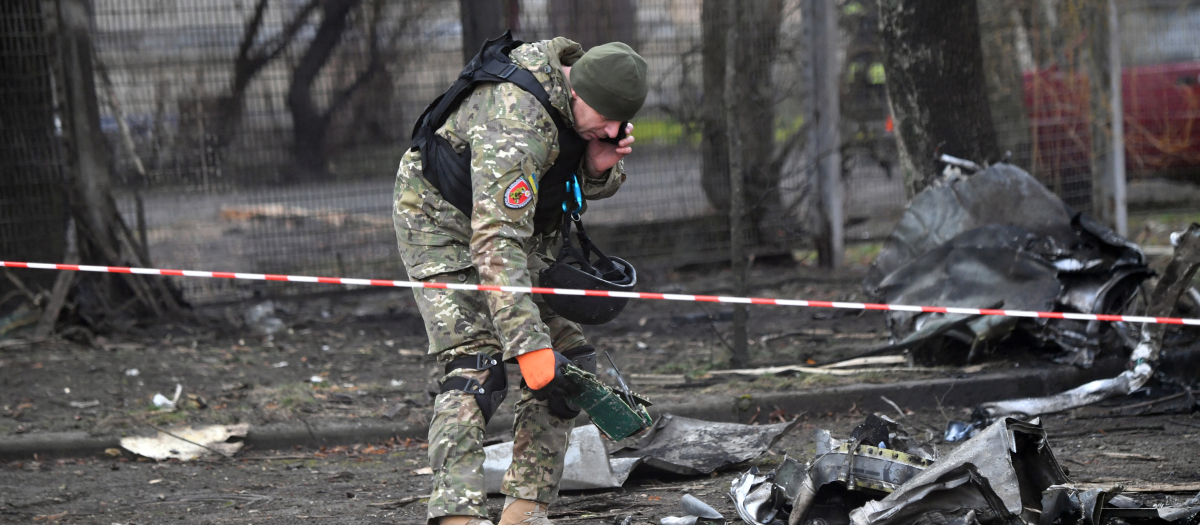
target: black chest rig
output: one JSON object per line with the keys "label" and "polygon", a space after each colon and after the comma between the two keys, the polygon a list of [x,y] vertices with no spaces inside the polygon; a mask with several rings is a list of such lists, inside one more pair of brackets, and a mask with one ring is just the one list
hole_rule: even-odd
{"label": "black chest rig", "polygon": [[476,56],[468,63],[452,86],[427,107],[414,127],[412,149],[421,153],[423,175],[428,182],[439,191],[444,199],[467,216],[471,217],[472,203],[470,153],[469,147],[463,154],[458,154],[448,140],[435,134],[448,117],[472,92],[477,85],[485,83],[511,82],[535,97],[551,117],[558,131],[559,154],[554,164],[536,182],[538,189],[534,220],[535,232],[542,233],[553,231],[560,224],[564,201],[568,197],[567,182],[579,165],[588,144],[563,119],[559,111],[551,105],[547,92],[531,72],[513,63],[508,55],[510,51],[523,43],[514,39],[507,30],[501,37],[487,41]]}

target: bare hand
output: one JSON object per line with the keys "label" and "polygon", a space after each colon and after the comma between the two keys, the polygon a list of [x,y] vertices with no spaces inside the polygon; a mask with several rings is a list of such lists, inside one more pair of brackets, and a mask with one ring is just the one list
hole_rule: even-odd
{"label": "bare hand", "polygon": [[633,124],[629,123],[626,128],[627,136],[615,145],[596,139],[588,141],[585,164],[587,175],[592,178],[600,178],[624,157],[632,152],[632,145],[636,139],[632,136]]}

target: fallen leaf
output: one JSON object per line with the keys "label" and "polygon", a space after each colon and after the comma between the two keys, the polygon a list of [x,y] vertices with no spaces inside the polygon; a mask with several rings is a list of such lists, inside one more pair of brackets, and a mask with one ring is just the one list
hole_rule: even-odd
{"label": "fallen leaf", "polygon": [[428,467],[412,470],[412,474],[417,475],[432,475],[433,473],[432,468]]}

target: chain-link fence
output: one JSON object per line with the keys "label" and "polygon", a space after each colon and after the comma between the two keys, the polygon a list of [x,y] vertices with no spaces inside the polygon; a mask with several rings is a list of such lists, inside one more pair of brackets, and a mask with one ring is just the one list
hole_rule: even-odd
{"label": "chain-link fence", "polygon": [[1200,114],[1200,90],[1196,89],[1200,71],[1200,3],[1174,0],[1133,0],[1117,2],[1118,35],[1106,34],[1105,2],[1089,0],[1028,1],[979,2],[993,116],[1002,146],[1014,152],[1014,161],[1031,171],[1072,206],[1084,211],[1093,209],[1093,181],[1099,160],[1097,153],[1112,139],[1111,126],[1095,126],[1114,107],[1107,86],[1105,49],[1107,38],[1114,38],[1119,46],[1126,172],[1130,181],[1161,177],[1194,182],[1200,179],[1200,130],[1194,129]]}
{"label": "chain-link fence", "polygon": [[[58,147],[54,101],[51,89],[56,48],[40,2],[35,0],[16,0],[0,4],[0,175],[0,250],[6,257],[51,260],[61,260],[66,246],[63,193],[61,189],[61,153]],[[54,276],[32,276],[35,281],[29,284],[48,288]],[[9,291],[6,279],[0,286],[0,293]],[[0,304],[9,301],[7,296]]]}
{"label": "chain-link fence", "polygon": [[[153,264],[164,267],[385,278],[403,277],[390,218],[393,176],[416,116],[453,81],[463,62],[464,26],[458,3],[420,0],[93,0],[95,85],[120,209],[134,231],[143,232]],[[752,251],[784,254],[809,246],[811,74],[807,0],[741,1],[732,21],[725,2],[713,0],[611,0],[583,3],[570,0],[497,0],[505,25],[526,42],[564,34],[589,46],[609,40],[629,41],[648,61],[652,88],[645,107],[634,122],[637,145],[625,162],[629,180],[614,198],[593,203],[585,219],[604,248],[645,267],[728,258],[728,158],[722,145],[727,29],[739,31],[731,83],[741,95],[735,107],[741,134]],[[1001,146],[1073,206],[1090,207],[1093,179],[1090,116],[1096,108],[1088,82],[1087,27],[1072,9],[1088,0],[1009,0],[979,3],[988,93]],[[1119,1],[1127,162],[1130,179],[1153,176],[1200,177],[1199,96],[1200,6],[1181,0]],[[33,240],[53,237],[30,224],[62,229],[55,123],[52,78],[54,1],[22,0],[5,3],[0,51],[3,62],[3,215],[4,253],[25,253],[9,245],[53,247]],[[876,0],[848,0],[838,4],[841,20],[843,177],[846,184],[847,240],[882,240],[907,201],[890,124]],[[209,302],[245,297],[265,285],[187,279],[180,283],[190,301]],[[27,256],[54,260],[62,249]]]}
{"label": "chain-link fence", "polygon": [[[96,2],[97,63],[103,74],[98,85],[104,125],[115,152],[122,207],[131,223],[144,223],[154,263],[165,266],[265,272],[402,277],[390,217],[392,179],[415,117],[454,80],[463,62],[463,31],[457,3],[432,1],[250,2],[105,0]],[[718,260],[728,256],[727,156],[704,154],[705,127],[724,110],[721,97],[705,99],[704,61],[707,52],[724,62],[724,47],[705,51],[701,2],[611,2],[611,12],[562,1],[525,1],[509,24],[519,39],[530,41],[577,33],[585,45],[628,39],[649,62],[652,89],[645,107],[636,120],[637,153],[627,158],[628,181],[616,197],[591,205],[586,219],[592,232],[608,250],[646,265]],[[772,1],[746,7],[742,49],[736,53],[746,100],[739,104],[751,173],[748,191],[757,249],[785,253],[803,241],[806,170],[802,159],[805,85],[801,3]],[[228,298],[248,293],[245,283],[183,282],[192,299]],[[342,20],[338,40],[323,38],[331,19]],[[717,19],[711,25],[723,33],[727,26]]]}

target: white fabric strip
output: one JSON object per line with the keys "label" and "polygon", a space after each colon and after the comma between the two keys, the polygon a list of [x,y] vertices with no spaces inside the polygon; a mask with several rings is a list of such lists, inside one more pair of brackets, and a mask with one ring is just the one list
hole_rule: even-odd
{"label": "white fabric strip", "polygon": [[[72,266],[48,263],[0,261],[0,267],[21,267],[33,269],[114,273],[113,267],[86,265]],[[940,307],[888,304],[869,307],[866,303],[833,302],[829,305],[834,308],[863,310],[881,308],[896,311],[921,312],[942,311]],[[1015,317],[1058,317],[1074,320],[1098,320],[1098,315],[1068,312],[1044,312],[1013,310],[1001,310],[1000,315]],[[789,306],[812,307],[812,301],[793,299],[766,299],[743,297],[720,296],[715,299],[723,303],[753,304],[757,301],[762,303]],[[1158,318],[1142,316],[1120,316],[1121,321],[1133,323],[1164,323],[1200,326],[1200,319],[1182,318]],[[287,275],[283,278],[289,282],[318,283],[321,279],[334,280],[342,284],[367,286],[376,285],[372,280],[351,278],[323,278],[308,276]],[[428,283],[392,280],[388,281],[379,281],[378,285],[412,288],[433,288]],[[658,298],[658,294],[610,291],[605,294],[610,297],[648,299]],[[983,315],[982,310],[973,308],[948,307],[944,309],[945,313],[967,315]],[[266,274],[217,272],[236,279],[267,280]],[[182,270],[170,270],[179,272],[186,277],[216,278],[216,273],[209,271]],[[697,296],[685,294],[661,294],[661,299],[676,301],[697,301]],[[549,293],[560,295],[585,296],[588,292],[584,290],[553,288]],[[161,275],[164,270],[151,268],[130,268],[128,272],[141,275]],[[479,285],[447,283],[444,288],[458,290],[480,290]],[[499,291],[510,293],[533,293],[530,287],[502,286]]]}

